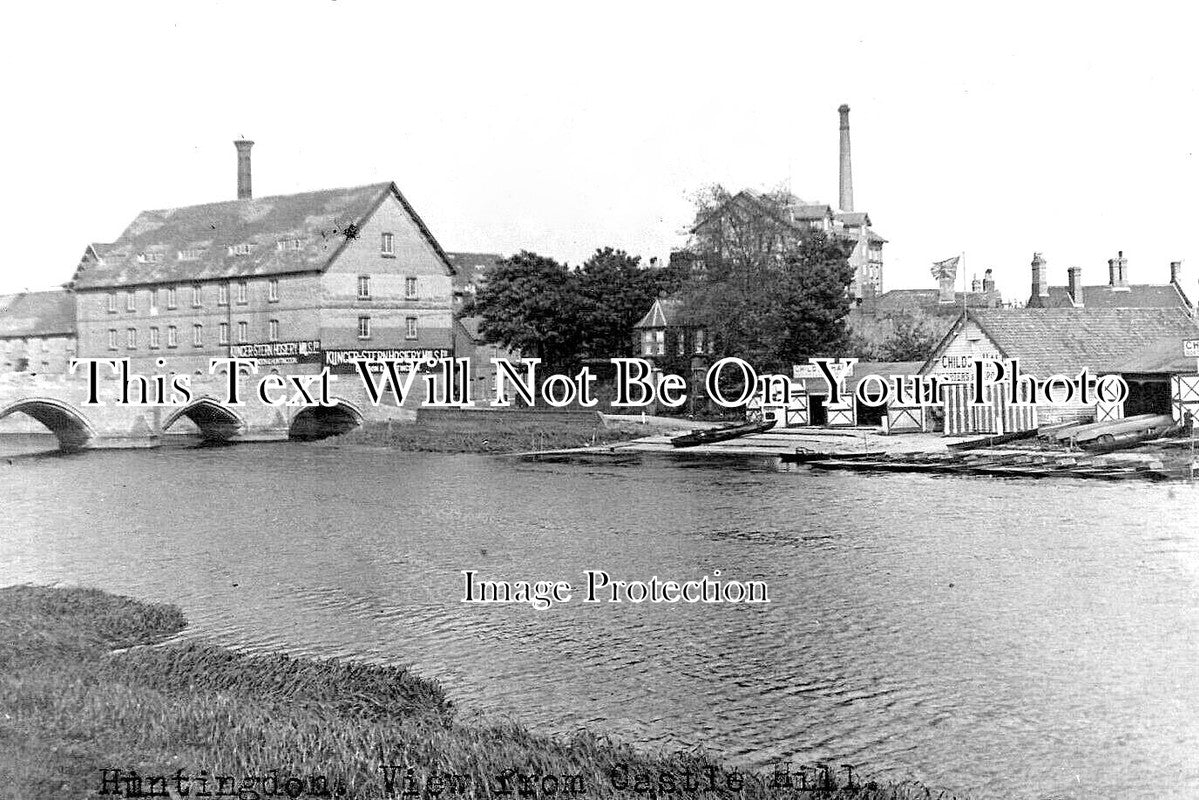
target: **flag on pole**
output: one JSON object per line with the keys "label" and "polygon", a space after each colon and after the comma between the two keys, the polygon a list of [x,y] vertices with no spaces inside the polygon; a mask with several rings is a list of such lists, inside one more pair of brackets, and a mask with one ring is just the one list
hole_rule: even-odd
{"label": "flag on pole", "polygon": [[931,271],[934,278],[938,278],[956,276],[957,269],[962,256],[958,255],[948,259],[934,263]]}

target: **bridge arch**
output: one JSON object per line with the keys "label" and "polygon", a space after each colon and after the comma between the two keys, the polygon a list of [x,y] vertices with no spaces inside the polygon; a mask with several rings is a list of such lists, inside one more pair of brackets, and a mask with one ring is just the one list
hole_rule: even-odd
{"label": "bridge arch", "polygon": [[182,417],[186,417],[197,426],[203,439],[207,441],[227,441],[246,429],[245,422],[235,411],[211,398],[202,397],[171,413],[162,423],[162,432],[166,431]]}
{"label": "bridge arch", "polygon": [[69,451],[83,448],[96,435],[96,431],[84,416],[70,404],[54,398],[35,397],[22,399],[0,409],[0,419],[19,412],[28,416],[40,423],[54,433],[58,440],[60,449]]}
{"label": "bridge arch", "polygon": [[344,399],[334,398],[331,406],[304,406],[292,418],[289,427],[289,438],[293,440],[312,441],[342,434],[361,426],[364,421],[364,415],[356,405]]}

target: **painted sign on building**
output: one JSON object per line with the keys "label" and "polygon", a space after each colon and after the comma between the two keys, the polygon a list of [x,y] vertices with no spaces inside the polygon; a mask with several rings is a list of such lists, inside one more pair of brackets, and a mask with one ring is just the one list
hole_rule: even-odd
{"label": "painted sign on building", "polygon": [[[409,369],[428,370],[437,360],[452,358],[452,350],[448,348],[415,348],[411,349],[343,349],[324,351],[324,363],[331,373],[357,373],[355,362],[362,360],[373,362],[395,361],[400,363],[405,370]],[[383,368],[380,363],[372,367],[372,371],[378,371]]]}
{"label": "painted sign on building", "polygon": [[268,365],[321,363],[323,359],[320,340],[297,341],[241,344],[230,345],[229,352],[231,358],[255,358],[260,365]]}

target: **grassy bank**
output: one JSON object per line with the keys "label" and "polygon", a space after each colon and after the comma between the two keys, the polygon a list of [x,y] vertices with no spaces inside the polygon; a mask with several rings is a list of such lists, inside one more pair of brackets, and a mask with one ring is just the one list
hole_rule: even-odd
{"label": "grassy bank", "polygon": [[423,419],[411,424],[371,423],[330,441],[393,447],[403,450],[454,453],[508,453],[607,445],[630,440],[651,433],[634,427],[609,428],[596,416],[589,419],[558,419],[551,415],[535,418],[483,412],[462,414],[458,417]]}
{"label": "grassy bank", "polygon": [[[742,789],[683,791],[684,772],[726,787],[731,773],[712,760],[692,754],[645,754],[585,732],[568,739],[540,736],[514,725],[472,724],[460,721],[440,686],[400,668],[238,653],[192,642],[176,642],[150,647],[182,629],[185,619],[172,607],[142,603],[92,590],[9,586],[0,593],[0,796],[32,799],[101,797],[106,768],[148,776],[170,776],[162,788],[175,789],[175,773],[181,769],[193,796],[200,794],[201,769],[207,772],[207,792],[250,800],[291,789],[301,796],[312,796],[321,783],[286,783],[289,777],[324,775],[333,791],[343,785],[346,798],[386,797],[386,775],[379,765],[391,765],[395,797],[437,797],[523,797],[580,797],[649,797],[930,798],[920,786],[829,788],[819,792],[768,788],[766,780],[745,776]],[[636,774],[659,780],[663,771],[677,775],[677,791],[658,794],[634,791]],[[127,797],[128,783],[110,783],[108,788]],[[418,783],[406,787],[404,777],[410,767]]]}

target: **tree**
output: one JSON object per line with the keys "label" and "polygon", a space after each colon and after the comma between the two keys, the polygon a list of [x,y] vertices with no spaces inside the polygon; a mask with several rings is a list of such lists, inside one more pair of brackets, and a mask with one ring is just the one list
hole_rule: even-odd
{"label": "tree", "polygon": [[582,310],[572,273],[563,264],[529,251],[522,251],[516,255],[499,261],[488,271],[486,284],[477,292],[473,311],[481,317],[480,333],[488,340],[542,359],[546,368],[552,371],[565,371],[577,363],[583,337]]}
{"label": "tree", "polygon": [[910,361],[925,360],[929,358],[940,339],[942,334],[927,316],[918,312],[897,316],[894,320],[894,330],[880,345],[880,355],[884,361]]}
{"label": "tree", "polygon": [[631,256],[624,251],[607,247],[597,249],[576,274],[584,334],[583,349],[592,358],[606,358],[632,355],[632,341],[633,327],[652,305],[665,283],[664,271],[659,268],[641,268],[639,257]]}

